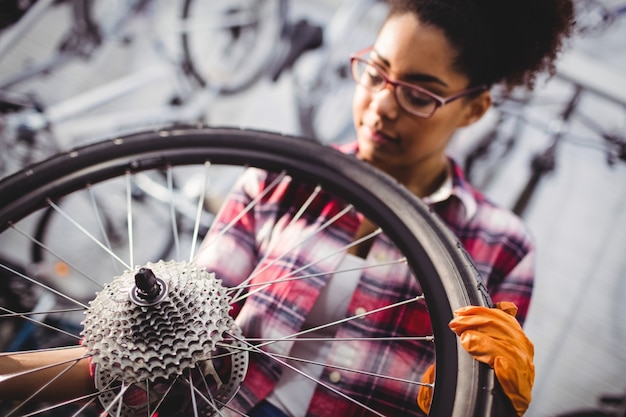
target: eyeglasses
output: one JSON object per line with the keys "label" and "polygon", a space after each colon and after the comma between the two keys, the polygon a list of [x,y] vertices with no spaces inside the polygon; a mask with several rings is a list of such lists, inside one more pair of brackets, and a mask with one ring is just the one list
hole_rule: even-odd
{"label": "eyeglasses", "polygon": [[420,118],[431,118],[437,109],[453,101],[471,94],[486,90],[486,86],[480,86],[471,88],[445,98],[443,98],[427,90],[415,85],[400,81],[394,81],[377,65],[361,58],[364,54],[369,52],[371,47],[361,52],[351,56],[351,68],[353,79],[361,86],[372,92],[382,91],[389,84],[393,86],[396,99],[400,106],[410,114]]}

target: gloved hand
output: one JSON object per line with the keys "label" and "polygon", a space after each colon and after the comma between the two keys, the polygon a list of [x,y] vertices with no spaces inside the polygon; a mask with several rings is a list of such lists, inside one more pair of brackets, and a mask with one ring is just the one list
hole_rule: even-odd
{"label": "gloved hand", "polygon": [[[534,366],[533,362],[534,346],[526,336],[515,318],[517,307],[511,302],[497,303],[496,308],[491,308],[475,306],[464,307],[455,311],[455,317],[448,326],[460,337],[460,344],[477,360],[487,364],[494,369],[495,374],[504,392],[510,400],[518,415],[522,416],[528,407],[531,397],[531,392],[534,379]],[[432,389],[422,385],[418,398],[418,405],[426,412],[430,406]],[[422,382],[431,384],[434,379],[434,368],[432,364],[422,377]]]}
{"label": "gloved hand", "polygon": [[424,373],[421,380],[422,384],[427,384],[425,385],[421,385],[418,393],[417,402],[419,406],[423,412],[428,413],[432,401],[432,397],[433,389],[432,385],[434,381],[435,371],[435,365],[431,364]]}

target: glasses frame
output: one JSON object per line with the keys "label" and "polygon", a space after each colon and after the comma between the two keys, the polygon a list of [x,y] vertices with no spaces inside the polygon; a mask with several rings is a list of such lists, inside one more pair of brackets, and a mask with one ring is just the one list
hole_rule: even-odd
{"label": "glasses frame", "polygon": [[[388,74],[377,64],[363,58],[365,54],[372,51],[373,47],[371,46],[350,56],[350,70],[353,80],[360,86],[372,92],[378,92],[384,90],[389,85],[393,86],[394,95],[400,107],[412,116],[425,119],[431,118],[437,110],[445,105],[458,99],[469,95],[487,90],[487,86],[483,85],[472,87],[444,98],[416,85],[402,81],[397,81],[390,79]],[[405,107],[399,97],[398,86],[400,86],[415,90],[431,98],[435,101],[435,106],[430,114],[426,115],[420,113],[416,113]],[[364,85],[355,77],[354,70],[355,61],[374,67],[378,72],[384,81],[380,87],[374,88]]]}

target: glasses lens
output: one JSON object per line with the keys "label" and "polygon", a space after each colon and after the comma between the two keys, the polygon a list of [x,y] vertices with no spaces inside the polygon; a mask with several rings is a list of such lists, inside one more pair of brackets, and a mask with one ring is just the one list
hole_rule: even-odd
{"label": "glasses lens", "polygon": [[385,84],[385,80],[376,67],[356,59],[352,61],[352,74],[355,81],[362,86],[372,90],[378,90]]}
{"label": "glasses lens", "polygon": [[[437,105],[437,101],[430,96],[416,88],[413,88],[408,86],[395,84],[395,90],[397,99],[401,107],[408,112],[419,117],[430,117],[436,109]],[[359,59],[352,59],[352,75],[355,81],[360,85],[372,91],[378,91],[384,87],[386,83],[385,77],[377,67]]]}
{"label": "glasses lens", "polygon": [[408,112],[421,117],[430,117],[436,109],[437,103],[435,99],[417,89],[402,85],[398,85],[396,88],[397,99],[401,106]]}

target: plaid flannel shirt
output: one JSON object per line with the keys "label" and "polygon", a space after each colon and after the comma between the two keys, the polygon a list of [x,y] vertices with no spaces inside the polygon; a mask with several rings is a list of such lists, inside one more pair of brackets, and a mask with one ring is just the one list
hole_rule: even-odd
{"label": "plaid flannel shirt", "polygon": [[[211,244],[212,237],[243,212],[248,203],[263,193],[277,176],[257,169],[248,169],[227,201],[211,233],[205,240],[195,262],[215,273],[228,288],[239,285],[255,270],[260,271],[251,282],[255,284],[269,282],[279,277],[314,276],[303,280],[287,280],[256,291],[256,287],[249,288],[251,295],[243,302],[234,305],[233,316],[247,338],[286,339],[263,347],[263,351],[288,356],[294,342],[286,338],[300,331],[321,290],[342,259],[342,248],[352,241],[361,219],[352,209],[319,234],[316,230],[346,208],[345,203],[323,192],[317,196],[302,218],[292,223],[294,215],[311,194],[313,187],[283,179],[229,229]],[[465,246],[487,284],[493,301],[514,301],[519,307],[518,319],[523,323],[529,305],[533,280],[533,247],[528,234],[520,220],[508,211],[495,207],[465,181],[459,167],[453,163],[452,187],[446,195],[426,200],[444,220]],[[433,343],[414,341],[390,342],[372,341],[344,341],[332,344],[321,381],[385,415],[422,415],[416,404],[418,387],[395,381],[341,370],[351,368],[416,381],[434,360]],[[418,284],[404,263],[392,263],[403,255],[384,234],[377,237],[365,261],[366,265],[384,265],[365,269],[349,304],[346,317],[373,310],[421,294]],[[424,304],[415,302],[337,325],[336,338],[431,335],[429,319]],[[279,378],[282,366],[268,356],[252,354],[246,377],[236,398],[229,406],[244,413],[269,395]],[[307,416],[369,415],[366,410],[319,385],[309,405]],[[356,153],[356,145],[347,145],[342,150],[347,153]]]}

